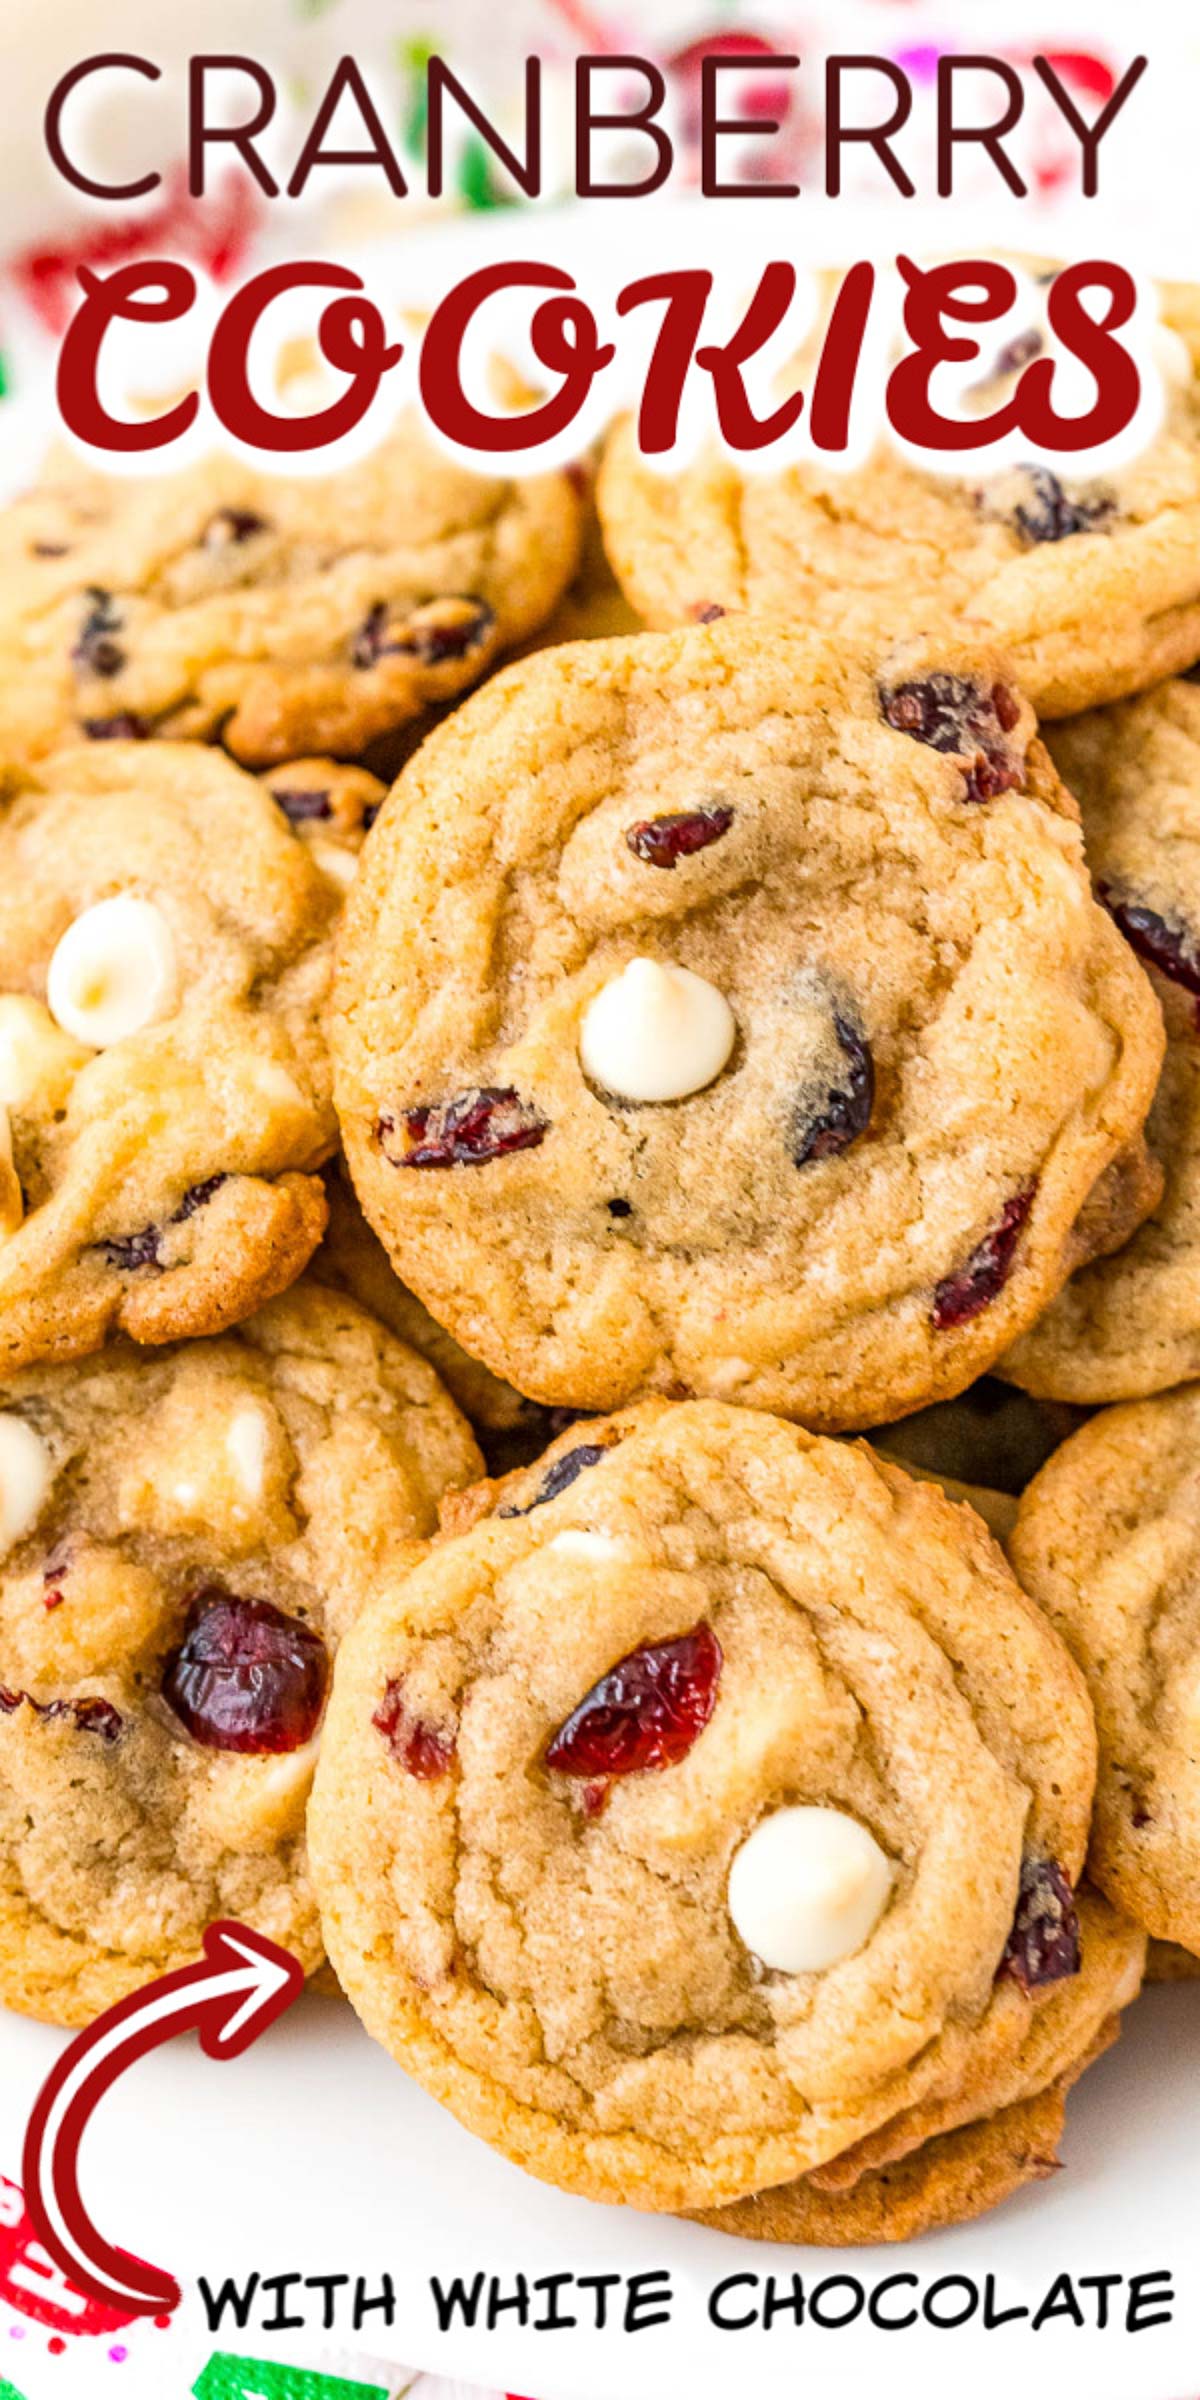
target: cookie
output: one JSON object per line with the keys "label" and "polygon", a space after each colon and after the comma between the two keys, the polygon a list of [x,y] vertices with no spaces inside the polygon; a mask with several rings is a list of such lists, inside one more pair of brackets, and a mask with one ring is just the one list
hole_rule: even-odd
{"label": "cookie", "polygon": [[[716,608],[751,611],[774,626],[787,618],[816,622],[875,648],[900,633],[953,621],[964,640],[1002,644],[1040,715],[1066,715],[1144,688],[1200,658],[1200,348],[1195,303],[1169,292],[1157,351],[1164,373],[1166,413],[1160,430],[1143,453],[1111,474],[1079,481],[1037,465],[971,481],[920,471],[885,436],[865,463],[851,468],[806,461],[775,472],[745,472],[715,445],[675,475],[640,456],[631,419],[614,430],[602,467],[598,495],[606,546],[631,603],[645,621],[660,628],[702,617]],[[1003,353],[989,375],[989,406],[1004,399]]]}
{"label": "cookie", "polygon": [[700,2222],[742,2238],[824,2246],[872,2245],[898,2242],[979,2218],[1031,2183],[1049,2179],[1061,2165],[1056,2153],[1064,2130],[1067,2096],[1079,2073],[1117,2039],[1118,2024],[1112,2020],[1088,2057],[1045,2089],[981,2121],[970,2123],[896,2162],[867,2174],[847,2192],[830,2194],[808,2179],[749,2198],[718,2212],[696,2212]]}
{"label": "cookie", "polygon": [[1124,1249],[1078,1271],[1048,1313],[1003,1362],[1003,1372],[1037,1394],[1089,1404],[1143,1396],[1200,1374],[1200,818],[1200,686],[1178,679],[1137,700],[1052,729],[1049,736],[1060,771],[1080,802],[1089,862],[1096,890],[1150,974],[1163,1009],[1168,1037],[1167,1056],[1147,1126],[1147,1139],[1165,1171],[1164,1190],[1154,1212]]}
{"label": "cookie", "polygon": [[349,1300],[303,1283],[230,1336],[144,1357],[124,1345],[88,1362],[30,1370],[5,1382],[0,1402],[0,1994],[5,2003],[63,2024],[81,2024],[147,1980],[198,1955],[205,1925],[225,1915],[251,1923],[315,1969],[323,1950],[305,1850],[304,1820],[334,1647],[400,1548],[430,1532],[444,1487],[479,1471],[471,1434],[430,1368]]}
{"label": "cookie", "polygon": [[1016,1521],[1017,1501],[1013,1495],[993,1487],[967,1482],[905,1460],[900,1452],[887,1440],[877,1440],[874,1445],[881,1456],[905,1468],[915,1479],[935,1482],[950,1501],[972,1508],[996,1540],[1002,1544],[1006,1541]]}
{"label": "cookie", "polygon": [[431,1363],[472,1425],[483,1435],[517,1435],[526,1431],[534,1442],[532,1457],[547,1445],[546,1412],[524,1398],[461,1348],[393,1273],[387,1254],[365,1221],[345,1172],[336,1170],[327,1176],[329,1223],[319,1257],[321,1279],[348,1292]]}
{"label": "cookie", "polygon": [[71,460],[7,511],[0,534],[0,756],[30,758],[68,740],[128,735],[217,739],[245,763],[265,765],[315,751],[349,757],[462,692],[548,615],[576,570],[583,507],[574,481],[563,473],[510,481],[476,476],[449,459],[406,420],[368,456],[328,476],[286,479],[215,453],[180,473],[131,479],[94,477]]}
{"label": "cookie", "polygon": [[1024,1496],[1010,1550],[1020,1582],[1056,1623],[1088,1682],[1097,1717],[1101,1760],[1089,1869],[1103,1890],[1155,1938],[1200,1954],[1200,1776],[1197,1765],[1200,1608],[1200,1386],[1114,1408],[1093,1417],[1045,1466]]}
{"label": "cookie", "polygon": [[809,2172],[910,2107],[960,2088],[997,2005],[1017,2042],[1053,1989],[1080,1968],[1073,1890],[1086,1843],[1094,1767],[1092,1724],[1082,1679],[976,1519],[870,1454],[745,1409],[653,1401],[563,1437],[536,1469],[465,1497],[448,1521],[464,1526],[381,1592],[342,1647],[309,1821],[329,1956],[372,2034],[470,2127],[534,2173],[591,2197],[673,2210],[715,2206]]}
{"label": "cookie", "polygon": [[383,808],[345,908],[331,1033],[343,1140],[361,1202],[401,1278],[470,1352],[535,1400],[587,1409],[617,1406],[645,1389],[739,1399],[831,1428],[877,1423],[967,1385],[1046,1305],[1076,1261],[1110,1233],[1112,1171],[1138,1139],[1163,1054],[1162,1020],[1146,979],[1088,888],[1076,815],[999,660],[947,646],[892,655],[860,652],[799,627],[760,628],[732,618],[705,630],[564,647],[505,671],[426,741]]}
{"label": "cookie", "polygon": [[327,1208],[317,1169],[336,1141],[324,1031],[332,929],[341,898],[260,784],[203,746],[112,743],[57,754],[0,811],[0,1367],[89,1353],[119,1330],[146,1344],[218,1331],[244,1317],[296,1278],[320,1239]]}

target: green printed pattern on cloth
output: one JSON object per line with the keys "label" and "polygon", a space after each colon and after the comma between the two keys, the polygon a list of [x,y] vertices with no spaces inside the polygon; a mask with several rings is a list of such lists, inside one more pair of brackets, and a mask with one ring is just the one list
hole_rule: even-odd
{"label": "green printed pattern on cloth", "polygon": [[[209,2360],[193,2387],[194,2400],[389,2400],[385,2388],[284,2364],[218,2353]],[[0,2387],[0,2400],[4,2400],[8,2387]]]}

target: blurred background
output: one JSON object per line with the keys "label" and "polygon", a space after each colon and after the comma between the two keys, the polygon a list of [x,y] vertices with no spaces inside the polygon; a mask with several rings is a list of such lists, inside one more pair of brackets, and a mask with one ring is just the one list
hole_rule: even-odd
{"label": "blurred background", "polygon": [[[460,223],[446,256],[462,272],[464,219],[474,219],[480,258],[513,251],[514,208],[529,209],[478,136],[460,140],[445,200],[433,205],[422,194],[424,68],[431,50],[446,56],[518,148],[522,145],[523,60],[534,51],[544,60],[546,215],[570,193],[573,169],[572,60],[581,51],[654,56],[666,72],[679,157],[670,195],[651,203],[587,203],[589,237],[604,213],[632,269],[652,210],[674,209],[696,176],[700,61],[707,50],[746,61],[727,98],[745,116],[781,122],[728,148],[740,176],[799,181],[803,197],[754,211],[754,242],[773,252],[829,258],[988,240],[1070,256],[1091,249],[1157,274],[1198,275],[1200,7],[1190,0],[932,0],[255,0],[200,0],[165,8],[160,0],[110,0],[102,14],[87,0],[0,0],[5,82],[0,172],[0,391],[43,404],[55,341],[78,298],[77,266],[166,253],[192,260],[226,283],[273,256],[321,255],[383,266],[388,288],[407,298],[405,261],[438,257],[428,238],[444,219]],[[394,199],[380,174],[320,171],[302,202],[267,201],[237,165],[224,166],[203,203],[188,198],[184,165],[186,61],[192,52],[253,51],[278,79],[281,118],[264,144],[286,176],[338,57],[352,50],[368,74],[389,132],[411,168],[411,197]],[[1047,53],[1088,120],[1094,119],[1137,50],[1149,52],[1150,69],[1104,146],[1101,197],[1080,200],[1078,149],[1049,98],[1035,85],[1014,145],[1031,190],[1027,202],[1011,200],[982,156],[971,154],[953,204],[934,200],[934,75],[939,54],[990,52],[1027,70],[1035,52]],[[835,203],[822,197],[822,61],[831,49],[889,56],[910,74],[917,104],[900,146],[921,192],[900,203],[867,149],[849,152],[846,193]],[[109,75],[86,103],[87,154],[107,176],[131,179],[156,166],[164,180],[152,197],[127,207],[86,201],[53,174],[41,134],[46,98],[65,68],[100,48],[145,54],[164,70],[158,83]],[[799,53],[803,70],[782,83],[770,52]],[[599,137],[597,157],[620,160],[623,136]],[[246,113],[246,82],[230,78],[229,108]],[[741,245],[749,232],[745,204],[729,204]],[[980,91],[981,115],[995,113],[995,85]],[[722,239],[714,203],[705,230]]]}

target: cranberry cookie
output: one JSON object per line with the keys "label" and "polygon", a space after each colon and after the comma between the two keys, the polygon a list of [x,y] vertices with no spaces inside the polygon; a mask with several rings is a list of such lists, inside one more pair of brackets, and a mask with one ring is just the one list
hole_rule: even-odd
{"label": "cranberry cookie", "polygon": [[427,740],[383,809],[345,908],[331,1033],[344,1144],[361,1202],[401,1277],[467,1349],[531,1398],[580,1408],[616,1406],[645,1389],[743,1399],[831,1427],[875,1423],[967,1385],[1045,1306],[1111,1220],[1110,1171],[1137,1141],[1162,1059],[1162,1020],[1145,977],[1089,890],[1076,815],[1000,662],[949,642],[896,654],[866,654],[806,630],[730,620],[688,633],[568,646],[507,670]]}
{"label": "cranberry cookie", "polygon": [[1024,1589],[1048,1612],[1082,1669],[1095,1705],[1100,1745],[1100,1766],[1090,1872],[1107,1894],[1158,1939],[1200,1953],[1200,1389],[1193,1387],[1108,1410],[1090,1420],[1049,1460],[1024,1497],[1010,1550]]}
{"label": "cranberry cookie", "polygon": [[311,750],[355,757],[370,743],[465,690],[548,615],[575,572],[583,506],[575,483],[563,473],[517,481],[477,477],[431,446],[406,422],[368,457],[330,476],[287,480],[215,454],[180,474],[129,480],[93,477],[72,461],[5,513],[0,539],[0,754],[28,758],[63,740],[128,735],[218,739],[247,764],[268,764]]}
{"label": "cranberry cookie", "polygon": [[[1166,396],[1165,420],[1149,448],[1118,472],[1098,480],[1069,481],[1038,465],[972,483],[921,472],[885,440],[865,464],[847,471],[806,461],[778,473],[742,473],[727,452],[714,448],[672,476],[640,457],[631,421],[614,431],[599,479],[599,505],[608,551],[633,606],[653,626],[675,625],[719,607],[823,623],[870,645],[951,617],[965,638],[1002,643],[1040,715],[1063,715],[1140,690],[1200,658],[1200,327],[1195,296],[1184,289],[1167,293],[1158,349]],[[1001,381],[1012,360],[1007,348],[983,383]],[[1041,328],[1031,323],[1028,339],[1040,344]]]}
{"label": "cranberry cookie", "polygon": [[224,1914],[246,1919],[316,1968],[323,1952],[305,1852],[304,1819],[334,1647],[398,1548],[430,1531],[445,1487],[479,1470],[470,1433],[430,1368],[348,1300],[304,1283],[228,1337],[140,1359],[125,1346],[83,1364],[30,1370],[5,1383],[0,1410],[0,1994],[6,2003],[62,2023],[81,2023],[141,1983],[198,1953],[205,1924]]}
{"label": "cranberry cookie", "polygon": [[89,1353],[118,1329],[147,1344],[224,1329],[295,1279],[321,1237],[327,1210],[317,1169],[336,1141],[322,1014],[328,991],[331,931],[342,898],[267,792],[220,753],[200,746],[113,743],[59,753],[0,812],[0,1367]]}
{"label": "cranberry cookie", "polygon": [[940,2103],[970,2078],[975,2043],[1016,2053],[1051,1992],[1081,1966],[1074,1888],[1083,1860],[1093,1785],[1094,1735],[1083,1680],[974,1517],[870,1454],[745,1409],[654,1401],[564,1436],[537,1468],[466,1497],[449,1518],[462,1527],[379,1593],[341,1650],[310,1820],[313,1863],[331,1961],[370,2031],[469,2126],[538,2175],[590,2196],[656,2208],[712,2207],[808,2173],[912,2108]]}
{"label": "cranberry cookie", "polygon": [[1003,1372],[1035,1393],[1084,1404],[1138,1397],[1200,1375],[1200,686],[1178,679],[1137,700],[1050,730],[1049,740],[1059,768],[1081,805],[1089,864],[1098,895],[1150,974],[1167,1021],[1168,1053],[1145,1133],[1166,1174],[1163,1194],[1152,1215],[1125,1248],[1078,1271],[1046,1315],[1003,1362]]}

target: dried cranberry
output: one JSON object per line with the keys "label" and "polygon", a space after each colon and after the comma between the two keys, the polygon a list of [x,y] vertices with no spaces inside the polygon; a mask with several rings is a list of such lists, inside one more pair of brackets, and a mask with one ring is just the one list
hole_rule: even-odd
{"label": "dried cranberry", "polygon": [[582,1473],[599,1462],[613,1444],[580,1444],[562,1455],[547,1470],[532,1501],[523,1506],[509,1505],[499,1509],[498,1515],[505,1518],[525,1516],[558,1496],[572,1485]]}
{"label": "dried cranberry", "polygon": [[1070,496],[1057,476],[1045,467],[1034,465],[1026,469],[1030,496],[1016,505],[1013,512],[1014,524],[1027,543],[1033,546],[1057,542],[1074,534],[1090,530],[1112,513],[1112,501],[1100,498],[1086,501]]}
{"label": "dried cranberry", "polygon": [[79,1730],[93,1734],[108,1744],[114,1743],[122,1733],[124,1721],[115,1707],[102,1697],[95,1696],[40,1702],[24,1691],[0,1686],[0,1714],[14,1714],[24,1705],[30,1706],[41,1720],[48,1722],[71,1718]]}
{"label": "dried cranberry", "polygon": [[663,1768],[681,1762],[713,1715],[723,1662],[721,1647],[711,1627],[702,1620],[691,1632],[672,1640],[643,1646],[623,1657],[587,1694],[548,1746],[544,1761],[551,1771],[588,1779]]}
{"label": "dried cranberry", "polygon": [[1098,886],[1098,895],[1119,929],[1136,953],[1165,977],[1181,986],[1194,996],[1200,996],[1200,960],[1191,935],[1184,926],[1171,924],[1145,904],[1118,900],[1110,886],[1102,881]]}
{"label": "dried cranberry", "polygon": [[1058,1860],[1026,1857],[1021,1866],[1017,1909],[999,1971],[1015,1980],[1026,1993],[1078,1974],[1081,1964],[1081,1937],[1073,1890]]}
{"label": "dried cranberry", "polygon": [[115,637],[123,628],[123,617],[111,593],[98,586],[90,586],[86,594],[88,607],[78,638],[71,655],[74,665],[106,680],[118,674],[125,664],[125,653]]}
{"label": "dried cranberry", "polygon": [[291,824],[328,820],[332,814],[332,804],[329,791],[318,789],[287,789],[273,788],[270,796]]}
{"label": "dried cranberry", "polygon": [[473,1087],[449,1100],[406,1111],[401,1121],[408,1146],[398,1155],[388,1149],[387,1138],[397,1130],[397,1118],[386,1113],[378,1120],[377,1134],[392,1165],[414,1168],[443,1168],[480,1165],[514,1152],[540,1146],[550,1128],[547,1120],[511,1087]]}
{"label": "dried cranberry", "polygon": [[723,605],[713,602],[698,602],[691,605],[689,613],[694,622],[702,625],[721,620],[727,612]]}
{"label": "dried cranberry", "polygon": [[793,1129],[793,1158],[797,1167],[835,1155],[846,1149],[866,1128],[870,1120],[875,1098],[875,1076],[872,1055],[864,1037],[839,1014],[834,1015],[835,1032],[846,1062],[845,1079],[828,1086],[815,1114],[805,1112]]}
{"label": "dried cranberry", "polygon": [[997,1225],[983,1238],[961,1269],[955,1270],[936,1286],[931,1314],[935,1329],[947,1331],[973,1319],[993,1301],[1009,1278],[1018,1241],[1032,1205],[1037,1184],[1031,1184],[1008,1199]]}
{"label": "dried cranberry", "polygon": [[292,1752],[312,1739],[322,1712],[330,1672],[324,1641],[307,1625],[265,1601],[243,1598],[211,1585],[196,1594],[189,1605],[182,1642],[164,1662],[162,1696],[190,1734],[205,1747],[232,1752],[260,1754]]}
{"label": "dried cranberry", "polygon": [[1009,687],[999,681],[987,689],[966,678],[938,670],[925,679],[908,681],[881,693],[884,715],[891,726],[943,754],[958,754],[972,763],[964,770],[965,798],[980,803],[1022,786],[1024,764],[1007,739],[1020,719],[1019,701]]}
{"label": "dried cranberry", "polygon": [[49,1613],[63,1605],[65,1595],[61,1585],[70,1564],[70,1545],[64,1540],[56,1543],[48,1554],[43,1565],[43,1582],[44,1606]]}
{"label": "dried cranberry", "polygon": [[381,800],[369,804],[363,809],[361,822],[364,832],[369,831],[377,820],[382,804]]}
{"label": "dried cranberry", "polygon": [[58,558],[69,554],[69,544],[38,540],[31,544],[31,554],[38,557],[48,559]]}
{"label": "dried cranberry", "polygon": [[206,1179],[192,1186],[186,1191],[178,1208],[171,1219],[172,1225],[186,1222],[207,1205],[217,1192],[230,1179],[226,1171],[218,1171]]}
{"label": "dried cranberry", "polygon": [[435,1780],[448,1773],[456,1753],[456,1738],[453,1731],[444,1731],[410,1711],[405,1699],[403,1679],[388,1681],[383,1699],[371,1722],[383,1737],[393,1755],[411,1776],[419,1780]]}
{"label": "dried cranberry", "polygon": [[734,814],[732,807],[719,805],[685,813],[672,814],[637,822],[626,830],[625,839],[628,848],[644,863],[660,869],[672,871],[680,858],[694,855],[719,840],[730,829]]}
{"label": "dried cranberry", "polygon": [[85,736],[91,740],[131,740],[142,741],[150,738],[151,728],[145,719],[129,711],[122,711],[106,717],[90,717],[82,720]]}
{"label": "dried cranberry", "polygon": [[268,520],[252,510],[231,508],[218,510],[204,527],[201,539],[206,548],[223,548],[230,545],[239,545],[259,534],[269,530]]}
{"label": "dried cranberry", "polygon": [[494,613],[487,603],[476,596],[456,596],[430,602],[398,618],[392,605],[380,601],[370,611],[354,640],[351,657],[355,666],[368,669],[388,655],[410,656],[429,666],[463,658],[486,645],[495,627]]}
{"label": "dried cranberry", "polygon": [[122,1273],[133,1273],[149,1267],[160,1268],[162,1264],[161,1252],[162,1228],[155,1226],[149,1226],[132,1235],[107,1239],[98,1245],[102,1256],[107,1265]]}
{"label": "dried cranberry", "polygon": [[[147,1267],[162,1268],[161,1248],[164,1228],[152,1224],[129,1236],[111,1238],[98,1245],[107,1264],[122,1272],[134,1272]],[[168,1221],[171,1226],[185,1223],[207,1204],[228,1178],[226,1172],[219,1172],[188,1189],[177,1209]]]}

